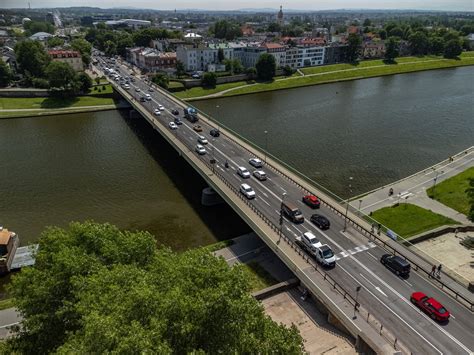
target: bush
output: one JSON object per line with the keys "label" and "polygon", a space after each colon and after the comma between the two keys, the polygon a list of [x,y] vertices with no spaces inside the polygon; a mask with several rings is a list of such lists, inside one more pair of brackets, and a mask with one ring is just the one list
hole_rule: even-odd
{"label": "bush", "polygon": [[215,73],[209,72],[207,73],[205,73],[202,80],[202,84],[204,87],[215,88],[217,83],[217,76]]}
{"label": "bush", "polygon": [[294,71],[290,66],[286,65],[286,66],[282,68],[283,72],[285,76],[291,76],[294,72]]}
{"label": "bush", "polygon": [[31,81],[32,86],[36,88],[49,89],[50,86],[48,80],[41,78],[32,78]]}
{"label": "bush", "polygon": [[169,83],[169,78],[167,74],[165,73],[159,73],[155,75],[154,75],[151,80],[152,82],[165,89],[168,89]]}

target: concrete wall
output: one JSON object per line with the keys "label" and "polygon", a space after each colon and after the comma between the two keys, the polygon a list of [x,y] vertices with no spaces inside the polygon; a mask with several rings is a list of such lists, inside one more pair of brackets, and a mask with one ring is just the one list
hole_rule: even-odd
{"label": "concrete wall", "polygon": [[49,93],[47,89],[40,89],[28,88],[24,89],[18,88],[10,88],[8,89],[0,89],[0,97],[16,97],[20,98],[37,97],[48,97]]}

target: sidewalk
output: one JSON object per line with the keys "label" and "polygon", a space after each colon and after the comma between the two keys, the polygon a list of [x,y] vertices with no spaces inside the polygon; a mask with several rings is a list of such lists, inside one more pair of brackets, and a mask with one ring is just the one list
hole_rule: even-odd
{"label": "sidewalk", "polygon": [[[375,190],[364,196],[356,197],[351,200],[350,204],[354,210],[361,210],[365,215],[381,208],[391,206],[397,203],[408,202],[450,218],[462,224],[469,225],[473,224],[466,216],[458,212],[427,196],[426,190],[435,184],[445,180],[462,172],[469,168],[474,166],[474,146],[463,151],[452,157],[452,161],[448,158],[440,163],[401,180]],[[393,188],[393,195],[389,197],[389,189]]]}

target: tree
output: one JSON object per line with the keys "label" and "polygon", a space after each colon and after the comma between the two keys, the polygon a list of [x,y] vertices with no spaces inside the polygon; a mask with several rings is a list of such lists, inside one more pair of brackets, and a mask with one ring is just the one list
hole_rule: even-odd
{"label": "tree", "polygon": [[225,57],[225,56],[223,48],[219,48],[218,51],[217,56],[218,54],[218,59],[219,63],[222,63],[224,61]]}
{"label": "tree", "polygon": [[402,38],[404,37],[404,33],[403,29],[397,26],[398,27],[393,27],[393,28],[389,30],[387,29],[388,36],[391,37],[398,37]]}
{"label": "tree", "polygon": [[385,40],[387,37],[387,31],[383,29],[382,28],[379,32],[379,35],[382,40]]}
{"label": "tree", "polygon": [[385,58],[386,62],[390,63],[394,63],[395,62],[395,58],[399,56],[399,42],[397,37],[390,37],[386,43],[385,44],[386,49],[385,52]]}
{"label": "tree", "polygon": [[242,73],[244,69],[239,59],[226,59],[225,58],[224,63],[226,67],[226,71],[228,71],[232,73],[230,74],[237,74]]}
{"label": "tree", "polygon": [[177,59],[176,66],[176,74],[178,78],[184,75],[186,71],[185,68],[184,63],[178,60]]}
{"label": "tree", "polygon": [[425,55],[428,51],[429,46],[429,42],[428,38],[425,33],[421,31],[418,31],[410,35],[408,39],[412,54],[417,55]]}
{"label": "tree", "polygon": [[215,73],[211,72],[206,72],[203,77],[202,81],[202,85],[205,87],[213,88],[216,86],[217,82],[217,76]]}
{"label": "tree", "polygon": [[294,72],[292,68],[288,65],[287,65],[282,68],[283,70],[283,72],[285,76],[291,76]]}
{"label": "tree", "polygon": [[12,72],[11,71],[8,65],[0,58],[0,87],[4,87],[8,86],[13,78]]}
{"label": "tree", "polygon": [[267,30],[269,32],[281,32],[282,28],[281,27],[278,23],[273,22],[268,25]]}
{"label": "tree", "polygon": [[50,48],[62,46],[64,44],[64,40],[58,37],[50,37],[49,39],[48,37],[47,43],[46,41],[48,47]]}
{"label": "tree", "polygon": [[364,27],[368,27],[372,25],[371,20],[367,18],[367,19],[364,20],[363,25]]}
{"label": "tree", "polygon": [[228,22],[227,20],[220,20],[215,22],[214,26],[211,26],[210,31],[217,38],[221,39],[232,40],[243,35],[239,25],[235,23]]}
{"label": "tree", "polygon": [[88,67],[90,63],[90,58],[91,54],[92,46],[87,40],[80,38],[78,38],[71,41],[71,47],[75,50],[79,52],[80,52],[83,63],[85,67]]}
{"label": "tree", "polygon": [[266,53],[262,53],[264,54],[261,54],[256,64],[256,67],[257,75],[260,80],[267,81],[271,81],[275,75],[276,73],[276,64],[275,59],[273,55]]}
{"label": "tree", "polygon": [[99,76],[96,76],[94,80],[97,86],[98,84],[99,86],[101,79]]}
{"label": "tree", "polygon": [[54,33],[54,27],[51,23],[47,22],[35,21],[29,21],[24,24],[24,28],[27,36],[30,36],[38,32],[44,32],[52,34]]}
{"label": "tree", "polygon": [[64,92],[67,91],[72,91],[74,88],[74,82],[76,75],[73,68],[68,64],[64,62],[56,61],[52,61],[47,67],[45,71],[46,77],[48,79],[50,87],[55,90]]}
{"label": "tree", "polygon": [[19,65],[20,72],[24,74],[28,74],[34,77],[43,77],[45,68],[49,63],[51,59],[49,55],[46,52],[42,44],[37,41],[28,40],[24,40],[17,43],[15,47],[15,51],[17,62]]}
{"label": "tree", "polygon": [[107,40],[105,43],[105,54],[110,57],[116,55],[117,53],[117,47],[116,43],[111,40]]}
{"label": "tree", "polygon": [[152,77],[152,81],[156,84],[165,89],[168,89],[169,83],[169,78],[167,74],[163,73],[158,73]]}
{"label": "tree", "polygon": [[257,73],[257,71],[255,67],[250,67],[246,69],[245,72],[250,80],[251,79],[252,79],[256,77]]}
{"label": "tree", "polygon": [[271,353],[294,354],[303,352],[302,338],[295,327],[287,328],[274,322],[264,314],[263,307],[249,294],[250,284],[241,266],[229,267],[224,259],[215,257],[203,248],[177,254],[166,248],[157,249],[154,237],[150,233],[122,231],[112,225],[87,222],[71,224],[68,229],[50,228],[41,234],[35,266],[24,270],[13,279],[10,291],[23,318],[22,326],[17,335],[7,340],[1,349],[6,353],[240,353]]}
{"label": "tree", "polygon": [[351,33],[348,37],[347,44],[348,42],[347,53],[347,57],[349,61],[353,63],[357,61],[359,58],[361,53],[361,49],[362,41],[359,35]]}
{"label": "tree", "polygon": [[436,55],[442,55],[444,51],[444,42],[443,38],[435,36],[429,39],[429,52]]}
{"label": "tree", "polygon": [[444,49],[444,57],[447,58],[457,58],[462,52],[462,48],[459,40],[455,39],[452,39],[447,42]]}
{"label": "tree", "polygon": [[84,93],[87,93],[92,86],[92,79],[86,73],[82,72],[78,74],[77,75],[75,79],[78,82],[80,91]]}
{"label": "tree", "polygon": [[128,34],[130,33],[123,32],[118,36],[117,43],[117,54],[118,54],[124,57],[126,56],[126,48],[129,47],[133,47],[133,44],[134,46],[132,35]]}

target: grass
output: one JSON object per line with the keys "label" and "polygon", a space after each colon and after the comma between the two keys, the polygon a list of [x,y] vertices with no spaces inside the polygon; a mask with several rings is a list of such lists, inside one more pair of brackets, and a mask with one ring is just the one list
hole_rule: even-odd
{"label": "grass", "polygon": [[457,224],[457,222],[451,219],[433,212],[411,204],[403,203],[397,206],[385,207],[373,212],[371,217],[380,223],[393,231],[403,238],[405,238],[419,234],[423,232],[431,230],[444,225],[448,225]]}
{"label": "grass", "polygon": [[203,247],[206,250],[212,253],[213,252],[217,251],[230,246],[234,244],[234,242],[231,238],[230,240],[226,240],[222,241]]}
{"label": "grass", "polygon": [[469,186],[469,178],[474,179],[474,167],[472,167],[456,175],[437,184],[433,190],[433,187],[427,189],[428,196],[461,213],[467,215],[470,209],[469,199],[465,191]]}
{"label": "grass", "polygon": [[175,94],[178,98],[184,99],[205,96],[220,92],[229,89],[248,84],[246,81],[240,81],[238,82],[228,83],[219,85],[214,88],[210,88],[196,87],[183,91],[179,92]]}
{"label": "grass", "polygon": [[250,262],[247,264],[242,264],[238,267],[242,267],[243,271],[248,277],[251,287],[251,292],[258,291],[273,285],[277,283],[277,280],[272,277],[262,266],[255,262]]}
{"label": "grass", "polygon": [[93,106],[108,105],[114,104],[114,100],[112,98],[104,97],[82,96],[78,96],[76,97],[66,98],[48,97],[44,98],[40,97],[30,98],[0,98],[0,109],[55,109],[60,108]]}
{"label": "grass", "polygon": [[0,300],[0,310],[2,310],[14,307],[13,298],[6,298],[8,299],[4,299]]}

